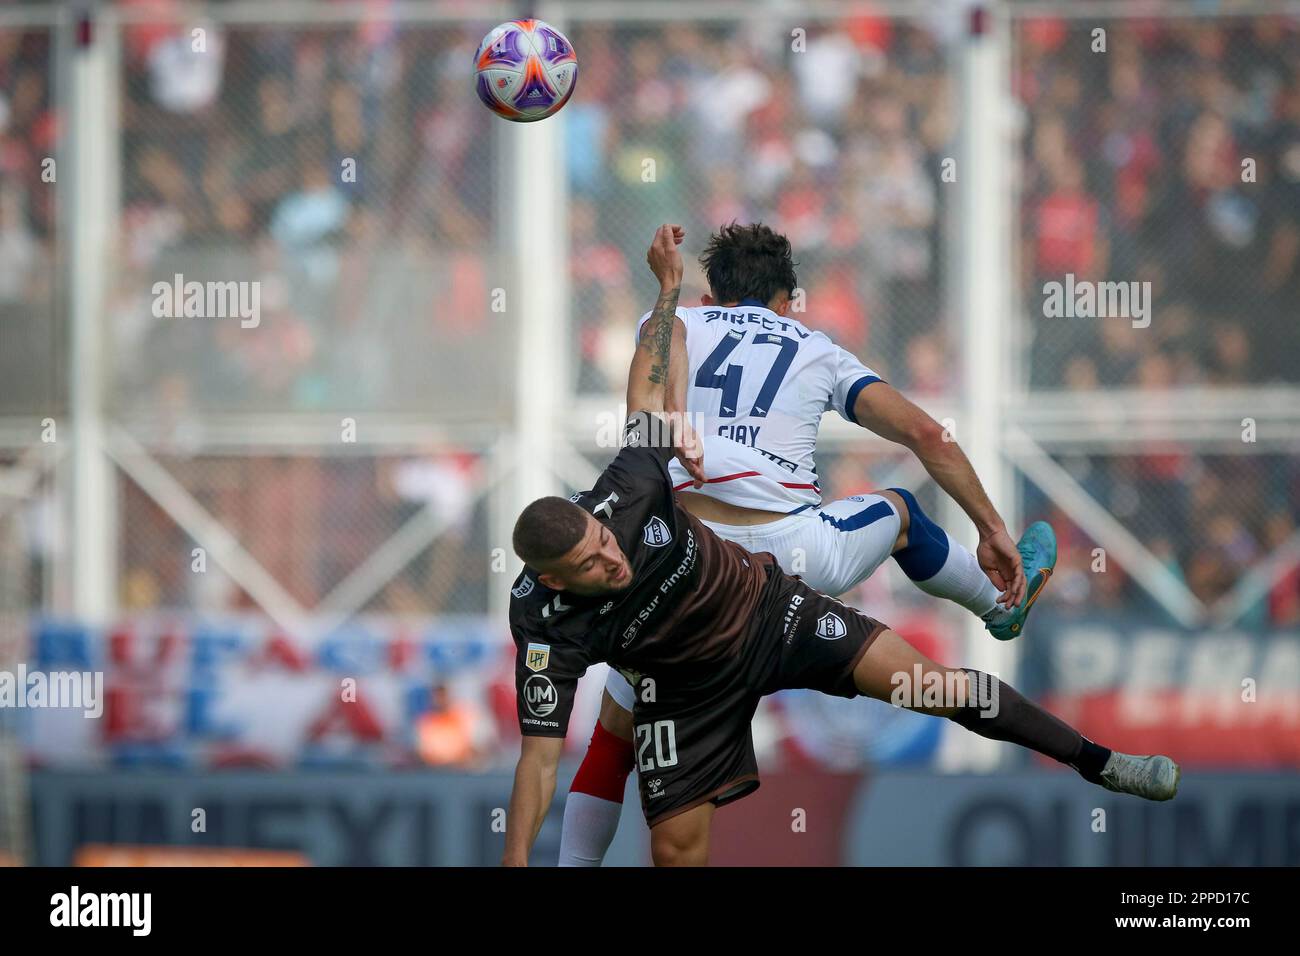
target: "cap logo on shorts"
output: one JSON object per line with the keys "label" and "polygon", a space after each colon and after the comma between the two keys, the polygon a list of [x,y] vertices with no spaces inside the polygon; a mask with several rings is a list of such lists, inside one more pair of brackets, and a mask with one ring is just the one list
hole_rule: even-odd
{"label": "cap logo on shorts", "polygon": [[818,637],[828,640],[837,640],[847,635],[847,629],[843,620],[836,614],[829,612],[817,620],[816,633]]}

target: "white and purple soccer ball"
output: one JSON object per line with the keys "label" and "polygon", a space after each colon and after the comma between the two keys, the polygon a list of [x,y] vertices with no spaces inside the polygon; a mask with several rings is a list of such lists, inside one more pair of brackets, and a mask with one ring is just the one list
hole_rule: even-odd
{"label": "white and purple soccer ball", "polygon": [[572,44],[560,31],[541,20],[528,18],[512,20],[495,27],[482,41],[475,57],[475,83],[478,96],[487,107],[506,119],[517,122],[533,122],[554,114],[567,102],[576,84],[577,62]]}

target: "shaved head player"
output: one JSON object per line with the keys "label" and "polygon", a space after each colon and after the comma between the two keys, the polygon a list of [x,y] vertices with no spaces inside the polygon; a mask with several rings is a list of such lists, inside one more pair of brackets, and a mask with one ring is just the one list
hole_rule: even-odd
{"label": "shaved head player", "polygon": [[662,288],[631,365],[626,444],[591,489],[570,499],[542,498],[525,508],[514,529],[514,548],[527,565],[513,587],[509,621],[517,647],[516,676],[522,744],[511,798],[503,863],[523,866],[555,792],[556,771],[578,680],[590,664],[606,660],[626,677],[636,693],[633,715],[640,793],[656,865],[707,863],[711,818],[717,807],[747,795],[759,785],[749,725],[760,697],[784,688],[808,688],[843,697],[866,695],[890,701],[900,672],[953,689],[938,702],[917,695],[910,709],[948,718],[982,736],[1017,743],[1070,765],[1093,784],[1159,801],[1175,795],[1180,770],[1167,756],[1135,757],[1102,748],[992,676],[933,663],[886,626],[783,573],[769,553],[754,554],[717,536],[676,502],[666,463],[676,454],[690,470],[682,426],[661,417],[683,267],[675,246],[684,238],[679,226],[663,226],[646,256]]}

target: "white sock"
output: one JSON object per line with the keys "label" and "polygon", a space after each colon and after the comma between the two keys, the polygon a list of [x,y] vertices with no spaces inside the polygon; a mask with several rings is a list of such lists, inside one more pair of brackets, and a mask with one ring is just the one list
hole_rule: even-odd
{"label": "white sock", "polygon": [[986,622],[997,623],[1011,613],[996,602],[1000,592],[980,567],[974,554],[948,536],[948,554],[942,567],[934,576],[923,581],[912,581],[917,587],[929,594],[950,600],[967,609]]}
{"label": "white sock", "polygon": [[599,867],[616,834],[623,804],[577,791],[571,791],[566,797],[558,865],[574,867]]}

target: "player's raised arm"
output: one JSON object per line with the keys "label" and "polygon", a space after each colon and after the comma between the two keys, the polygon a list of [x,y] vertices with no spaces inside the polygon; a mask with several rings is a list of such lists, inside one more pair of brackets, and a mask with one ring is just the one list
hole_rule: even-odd
{"label": "player's raised arm", "polygon": [[678,429],[677,438],[680,450],[679,459],[693,480],[695,489],[702,488],[706,480],[703,442],[692,426],[687,406],[689,364],[684,323],[678,318],[673,325],[669,374],[665,397],[665,410]]}
{"label": "player's raised arm", "polygon": [[665,223],[657,232],[647,254],[647,262],[660,284],[660,292],[653,310],[641,329],[637,347],[630,367],[627,394],[627,409],[630,416],[642,411],[661,413],[668,409],[676,412],[671,419],[673,439],[678,457],[699,488],[704,482],[703,462],[698,443],[686,422],[685,403],[687,364],[684,329],[676,314],[684,270],[683,262],[677,247],[684,240],[684,230],[679,226]]}
{"label": "player's raised arm", "polygon": [[858,424],[887,439],[903,445],[913,452],[936,482],[963,510],[977,527],[981,542],[976,553],[980,565],[995,585],[1004,590],[999,599],[1006,606],[1017,606],[1025,596],[1026,580],[1021,558],[1003,520],[988,497],[969,460],[956,442],[944,434],[944,429],[930,416],[887,383],[878,381],[858,391],[853,403],[853,417]]}
{"label": "player's raised arm", "polygon": [[642,411],[662,412],[665,408],[665,397],[669,376],[673,335],[676,324],[676,313],[684,270],[683,261],[676,247],[683,241],[684,233],[680,226],[665,224],[659,228],[647,253],[647,262],[660,284],[660,292],[652,313],[642,328],[629,373],[627,405],[629,415]]}
{"label": "player's raised arm", "polygon": [[557,768],[564,742],[564,737],[522,736],[520,759],[517,763],[507,819],[506,843],[502,863],[506,866],[526,866],[531,849],[551,804],[555,790]]}

